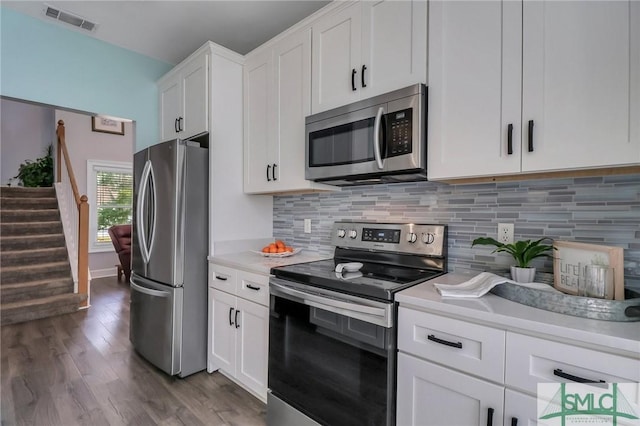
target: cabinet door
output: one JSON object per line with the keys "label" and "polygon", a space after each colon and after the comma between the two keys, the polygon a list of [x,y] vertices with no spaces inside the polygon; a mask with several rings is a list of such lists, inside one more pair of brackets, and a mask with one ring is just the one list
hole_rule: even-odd
{"label": "cabinet door", "polygon": [[268,334],[269,312],[267,307],[238,298],[237,303],[237,309],[240,313],[237,326],[237,357],[236,376],[239,381],[266,400],[267,388],[268,346]]}
{"label": "cabinet door", "polygon": [[209,370],[213,371],[212,365],[234,375],[236,368],[236,344],[235,311],[236,297],[220,291],[210,288],[209,291],[209,346]]}
{"label": "cabinet door", "polygon": [[267,192],[272,181],[272,163],[270,151],[272,124],[272,105],[270,92],[271,88],[272,63],[271,48],[255,54],[247,58],[244,67],[244,192]]}
{"label": "cabinet door", "polygon": [[204,54],[195,58],[185,66],[181,72],[182,86],[182,102],[183,108],[180,116],[184,118],[181,123],[181,131],[178,136],[183,139],[205,132],[209,130],[208,122],[209,106],[208,67],[209,55]]}
{"label": "cabinet door", "polygon": [[[520,165],[521,15],[521,2],[434,1],[429,3],[429,26],[428,163],[428,179],[440,179],[515,173],[520,172]],[[509,154],[509,128],[512,124],[511,136],[512,154]]]}
{"label": "cabinet door", "polygon": [[507,389],[505,392],[505,405],[504,426],[513,426],[513,419],[516,419],[517,426],[534,426],[538,425],[537,414],[537,399],[534,397]]}
{"label": "cabinet door", "polygon": [[525,1],[523,13],[523,103],[522,122],[523,136],[528,134],[529,121],[533,121],[533,138],[523,137],[522,171],[552,170],[638,163],[640,159],[640,27],[640,5],[633,1],[595,1],[581,2]]}
{"label": "cabinet door", "polygon": [[308,182],[304,179],[305,169],[305,117],[310,114],[311,82],[311,30],[307,29],[281,40],[274,48],[274,53],[275,139],[279,144],[272,153],[274,161],[277,165],[275,184],[279,190],[299,189],[308,186]]}
{"label": "cabinet door", "polygon": [[316,113],[349,103],[359,99],[360,93],[361,41],[361,3],[357,2],[335,13],[322,17],[313,25],[312,60],[313,65],[312,80],[312,112]]}
{"label": "cabinet door", "polygon": [[427,83],[427,2],[423,0],[401,1],[362,1],[362,62],[360,66],[358,84],[362,91],[362,97],[370,97],[417,83]]}
{"label": "cabinet door", "polygon": [[[502,387],[411,356],[400,352],[398,356],[397,401],[397,425],[445,426],[501,424],[503,416],[503,404],[504,392]],[[490,409],[494,410],[492,414],[493,422],[489,422]]]}
{"label": "cabinet door", "polygon": [[176,120],[181,116],[181,93],[180,80],[177,75],[175,78],[165,81],[158,86],[159,94],[159,106],[160,128],[160,138],[162,142],[176,138],[178,134],[178,124]]}

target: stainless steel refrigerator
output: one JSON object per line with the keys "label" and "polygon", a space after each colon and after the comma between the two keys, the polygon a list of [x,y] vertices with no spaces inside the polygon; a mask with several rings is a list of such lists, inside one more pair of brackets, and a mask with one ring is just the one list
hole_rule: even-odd
{"label": "stainless steel refrigerator", "polygon": [[169,374],[184,377],[206,368],[207,346],[207,271],[208,231],[208,150],[193,142],[172,140],[144,149],[134,155],[134,205],[132,241],[132,261],[130,319],[130,339],[136,351],[155,366]]}

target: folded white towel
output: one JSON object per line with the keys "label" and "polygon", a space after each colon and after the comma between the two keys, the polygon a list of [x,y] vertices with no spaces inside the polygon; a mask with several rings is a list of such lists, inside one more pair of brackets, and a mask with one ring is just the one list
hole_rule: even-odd
{"label": "folded white towel", "polygon": [[461,284],[453,285],[434,283],[434,286],[443,297],[472,298],[478,298],[484,295],[497,285],[504,283],[511,283],[530,288],[546,291],[559,292],[548,284],[538,283],[519,283],[497,275],[488,272],[484,272]]}

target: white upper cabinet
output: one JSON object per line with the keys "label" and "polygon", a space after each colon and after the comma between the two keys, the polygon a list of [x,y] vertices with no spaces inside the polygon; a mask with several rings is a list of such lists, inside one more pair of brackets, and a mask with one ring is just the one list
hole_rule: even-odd
{"label": "white upper cabinet", "polygon": [[244,191],[253,193],[268,192],[272,179],[272,165],[274,161],[271,151],[274,138],[271,134],[273,113],[271,105],[272,75],[272,53],[270,49],[247,57],[244,67]]}
{"label": "white upper cabinet", "polygon": [[[640,3],[633,1],[546,2],[526,1],[524,5],[522,134],[524,139],[522,162],[522,171],[553,170],[630,164],[640,162],[640,31]],[[532,137],[529,141],[529,122],[533,122]]]}
{"label": "white upper cabinet", "polygon": [[446,2],[430,1],[429,20],[429,86],[428,179],[443,179],[630,165],[640,163],[640,11],[640,4],[632,1],[601,1],[579,2],[533,1]]}
{"label": "white upper cabinet", "polygon": [[245,61],[244,76],[244,193],[276,193],[311,190],[335,190],[331,186],[319,184],[305,179],[305,117],[310,114],[311,80],[311,29],[307,28],[286,36],[270,46],[251,53]]}
{"label": "white upper cabinet", "polygon": [[356,2],[318,19],[313,26],[312,113],[316,113],[417,83],[426,83],[427,21],[427,4],[425,0],[405,1],[387,1]]}
{"label": "white upper cabinet", "polygon": [[361,7],[360,3],[355,3],[347,8],[320,18],[313,26],[313,44],[312,99],[313,105],[311,110],[315,113],[349,103],[359,99],[360,94],[358,90],[361,86],[358,80],[358,72],[360,68],[361,43]]}
{"label": "white upper cabinet", "polygon": [[205,52],[189,60],[177,67],[158,82],[159,93],[160,137],[162,141],[178,138],[185,139],[208,131],[209,102],[208,71],[209,55]]}
{"label": "white upper cabinet", "polygon": [[[519,2],[435,1],[430,3],[429,18],[428,164],[427,171],[430,179],[483,175],[516,173],[520,171],[520,136],[521,12],[522,8]],[[509,129],[511,129],[511,149],[509,149]],[[503,68],[509,71],[503,74]]]}

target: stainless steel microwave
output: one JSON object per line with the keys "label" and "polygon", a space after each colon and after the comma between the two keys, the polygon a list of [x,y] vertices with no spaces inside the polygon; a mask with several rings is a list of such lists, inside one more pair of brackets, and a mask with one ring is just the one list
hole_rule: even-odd
{"label": "stainless steel microwave", "polygon": [[421,83],[324,112],[306,117],[306,126],[305,175],[306,179],[340,186],[422,180],[426,180],[426,153],[427,87]]}

